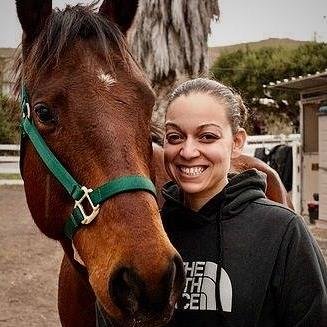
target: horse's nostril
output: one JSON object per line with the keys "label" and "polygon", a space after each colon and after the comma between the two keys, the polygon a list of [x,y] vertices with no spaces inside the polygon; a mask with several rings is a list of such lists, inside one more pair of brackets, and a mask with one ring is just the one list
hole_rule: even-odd
{"label": "horse's nostril", "polygon": [[[125,267],[118,269],[111,278],[108,285],[109,294],[113,302],[121,311],[130,316],[134,316],[136,313],[146,315],[150,313],[159,317],[166,313],[171,314],[171,310],[182,291],[185,281],[183,263],[179,255],[175,255],[171,260],[165,271],[155,285],[146,285],[145,281],[138,275],[134,269]],[[151,281],[151,276],[148,277]]]}
{"label": "horse's nostril", "polygon": [[144,284],[135,272],[131,269],[126,267],[122,267],[116,271],[110,280],[108,285],[109,291],[111,297],[116,306],[126,313],[132,314],[138,311],[139,301],[144,290]]}

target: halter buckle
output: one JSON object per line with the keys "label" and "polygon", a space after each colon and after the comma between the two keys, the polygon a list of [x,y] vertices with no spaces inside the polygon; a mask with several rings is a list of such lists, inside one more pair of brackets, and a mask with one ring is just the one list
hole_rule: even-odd
{"label": "halter buckle", "polygon": [[[22,113],[23,118],[28,117],[26,118],[30,119],[30,107],[29,102],[24,102],[23,105],[23,115]],[[24,108],[25,109],[26,106],[26,112],[25,112]]]}
{"label": "halter buckle", "polygon": [[[89,194],[94,191],[91,189],[89,189],[84,186],[82,186],[81,189],[84,193],[84,194],[80,199],[75,201],[75,203],[74,208],[78,207],[84,219],[81,222],[81,224],[86,224],[84,225],[91,223],[96,216],[98,215],[100,207],[98,203],[98,205],[94,205],[89,195]],[[82,203],[85,198],[87,199],[92,209],[92,213],[88,215],[87,215],[83,206]]]}

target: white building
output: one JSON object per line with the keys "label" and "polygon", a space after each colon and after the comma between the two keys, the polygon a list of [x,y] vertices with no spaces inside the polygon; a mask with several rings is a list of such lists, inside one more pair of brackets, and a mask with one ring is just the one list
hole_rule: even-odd
{"label": "white building", "polygon": [[327,224],[327,69],[323,72],[318,72],[315,74],[286,79],[282,82],[270,83],[269,89],[279,89],[285,91],[294,91],[300,93],[300,116],[301,152],[301,181],[300,185],[301,201],[301,210],[304,214],[308,212],[307,207],[308,202],[313,200],[312,193],[319,193],[319,220]]}

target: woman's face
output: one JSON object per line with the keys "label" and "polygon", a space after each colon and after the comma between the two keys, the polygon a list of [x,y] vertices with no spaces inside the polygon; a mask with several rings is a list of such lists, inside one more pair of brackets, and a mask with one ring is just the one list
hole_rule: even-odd
{"label": "woman's face", "polygon": [[194,93],[189,95],[176,98],[170,105],[166,115],[164,149],[165,157],[165,167],[169,175],[183,189],[184,193],[193,198],[200,198],[204,200],[208,200],[222,189],[227,183],[227,174],[230,168],[231,158],[239,155],[245,139],[245,134],[244,130],[237,132],[233,137],[231,126],[228,120],[225,106],[212,96],[200,93]]}

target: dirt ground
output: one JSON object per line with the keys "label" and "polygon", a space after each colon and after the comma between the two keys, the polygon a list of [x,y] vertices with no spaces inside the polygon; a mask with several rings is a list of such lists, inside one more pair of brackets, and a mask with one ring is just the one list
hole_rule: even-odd
{"label": "dirt ground", "polygon": [[[34,224],[28,210],[22,186],[0,186],[0,327],[51,327],[60,326],[57,309],[57,283],[59,267],[62,255],[62,250],[58,244],[42,235]],[[322,249],[325,259],[327,259],[327,229],[322,229],[315,227],[310,227]]]}
{"label": "dirt ground", "polygon": [[51,327],[60,326],[57,308],[57,284],[59,267],[62,255],[61,247],[54,241],[50,240],[41,234],[33,222],[28,210],[22,186],[0,186],[0,327]]}

